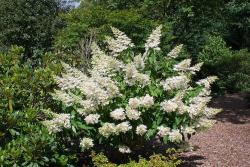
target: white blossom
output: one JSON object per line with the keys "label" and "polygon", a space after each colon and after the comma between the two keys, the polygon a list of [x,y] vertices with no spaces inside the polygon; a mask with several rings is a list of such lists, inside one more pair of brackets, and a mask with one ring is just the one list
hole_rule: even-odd
{"label": "white blossom", "polygon": [[201,118],[196,126],[198,128],[207,129],[212,127],[216,122],[216,120],[213,120],[205,118]]}
{"label": "white blossom", "polygon": [[199,94],[199,96],[209,96],[211,94],[211,90],[208,88],[203,88]]}
{"label": "white blossom", "polygon": [[128,63],[125,67],[124,72],[125,70],[126,75],[126,79],[132,79],[138,71],[137,72],[136,66],[132,63]]}
{"label": "white blossom", "polygon": [[92,63],[92,68],[91,72],[92,76],[96,75],[107,76],[113,76],[115,72],[120,71],[124,66],[124,64],[115,58],[107,55],[102,51],[101,50],[96,43],[93,43],[91,49],[92,47],[92,58],[91,65]]}
{"label": "white blossom", "polygon": [[[149,84],[150,82],[150,78],[147,74],[137,73],[132,77],[134,77],[135,84],[137,81],[140,85],[144,86]],[[132,79],[132,83],[134,83],[133,81]]]}
{"label": "white blossom", "polygon": [[161,35],[162,25],[159,26],[154,30],[153,31],[150,35],[146,42],[145,47],[146,51],[148,51],[150,47],[151,48],[155,50],[160,50],[159,46],[160,42]]}
{"label": "white blossom", "polygon": [[177,110],[178,106],[179,105],[172,100],[168,100],[161,102],[160,106],[161,104],[161,109],[164,111],[169,112],[173,112]]}
{"label": "white blossom", "polygon": [[137,126],[136,129],[136,134],[142,136],[147,132],[147,126],[142,124],[141,124]]}
{"label": "white blossom", "polygon": [[119,146],[119,151],[124,154],[127,153],[125,154],[131,153],[131,149],[129,147],[125,146]]}
{"label": "white blossom", "polygon": [[133,109],[135,109],[139,107],[140,105],[140,99],[138,98],[130,98],[128,103],[130,108]]}
{"label": "white blossom", "polygon": [[85,138],[87,137],[83,138],[82,138],[80,142],[80,147],[85,150],[92,148],[94,146],[93,139],[89,138]]}
{"label": "white blossom", "polygon": [[87,124],[97,124],[99,121],[100,115],[98,114],[91,114],[87,116],[86,115],[85,119],[84,119]]}
{"label": "white blossom", "polygon": [[[76,103],[81,105],[82,109],[80,114],[85,116],[85,112],[89,113],[94,111],[98,108],[97,106],[99,105],[104,106],[108,104],[109,104],[110,99],[114,98],[115,97],[120,96],[120,93],[118,87],[114,81],[108,76],[110,75],[105,75],[106,72],[101,73],[99,68],[97,69],[98,73],[96,73],[90,77],[88,77],[78,70],[71,68],[64,64],[69,71],[61,78],[58,78],[58,82],[60,82],[60,86],[64,89],[60,90],[55,90],[55,94],[52,94],[54,98],[61,101],[68,106],[69,106]],[[82,99],[81,95],[79,96],[74,95],[70,90],[66,91],[63,90],[70,89],[68,88],[73,89],[73,87],[79,89],[81,92],[86,98],[87,99]],[[97,48],[95,55],[96,54],[102,54]],[[93,65],[93,71],[96,66],[98,65],[94,64]],[[104,70],[108,70],[108,67],[103,67]],[[104,64],[104,60],[103,62],[99,62],[99,64]],[[73,85],[74,86],[69,86],[68,82]],[[106,63],[110,66],[110,62]]]}
{"label": "white blossom", "polygon": [[66,106],[70,106],[74,104],[75,103],[75,99],[67,93],[65,91],[61,90],[55,90],[53,94],[52,92],[52,97],[56,100],[63,102]]}
{"label": "white blossom", "polygon": [[172,142],[178,142],[182,141],[182,136],[180,132],[178,131],[180,130],[172,130],[172,131],[168,133],[169,137],[169,140]]}
{"label": "white blossom", "polygon": [[133,64],[135,65],[136,69],[144,70],[143,69],[145,68],[145,64],[143,58],[141,54],[140,54],[136,56],[135,56],[133,60]]}
{"label": "white blossom", "polygon": [[177,58],[183,46],[183,44],[181,44],[177,46],[172,50],[168,53],[168,56],[172,58]]}
{"label": "white blossom", "polygon": [[179,63],[173,66],[175,67],[173,69],[176,71],[184,72],[188,70],[189,70],[191,63],[191,59],[186,59],[184,60]]}
{"label": "white blossom", "polygon": [[124,33],[117,29],[118,28],[111,27],[111,29],[115,37],[115,40],[114,38],[110,38],[110,37],[106,40],[108,44],[109,49],[113,52],[112,53],[113,56],[117,56],[117,54],[125,50],[129,47],[133,47],[134,45],[131,41],[131,39],[127,37]]}
{"label": "white blossom", "polygon": [[128,131],[132,129],[132,127],[128,121],[124,122],[123,122],[117,125],[116,126],[116,134],[122,133],[126,133]]}
{"label": "white blossom", "polygon": [[198,115],[204,112],[207,104],[211,99],[211,97],[203,96],[199,96],[199,95],[195,97],[190,99],[190,103],[187,109],[188,114],[189,112],[190,117],[193,117]]}
{"label": "white blossom", "polygon": [[130,108],[132,109],[136,109],[141,106],[146,107],[147,107],[147,108],[152,106],[153,104],[154,106],[154,98],[148,94],[145,95],[145,96],[138,98],[137,97],[131,98],[129,99],[129,103],[128,103]]}
{"label": "white blossom", "polygon": [[133,109],[132,109],[128,107],[126,110],[126,114],[129,119],[132,120],[136,120],[140,119],[141,112],[137,111],[139,110]]}
{"label": "white blossom", "polygon": [[175,97],[171,99],[167,100],[164,100],[164,101],[160,103],[161,107],[162,110],[168,112],[172,112],[179,110],[177,111],[181,114],[183,114],[185,111],[186,113],[187,107],[182,101],[182,97],[183,99],[184,92],[179,92],[181,93],[177,93]]}
{"label": "white blossom", "polygon": [[204,106],[197,104],[199,105],[195,104],[192,104],[188,106],[188,108],[187,112],[188,112],[190,117],[193,118],[195,116],[196,116],[202,112],[204,108],[202,107]]}
{"label": "white blossom", "polygon": [[169,91],[167,90],[182,89],[186,89],[189,85],[190,80],[186,77],[188,76],[182,75],[180,76],[176,76],[169,78],[168,78],[164,81],[161,82],[162,87],[163,85],[164,90]]}
{"label": "white blossom", "polygon": [[63,128],[69,129],[71,127],[70,118],[70,114],[58,114],[54,113],[53,116],[54,118],[51,120],[49,120],[43,121],[43,123],[47,128],[50,133],[55,133],[59,132],[63,130]]}
{"label": "white blossom", "polygon": [[126,75],[125,76],[125,80],[127,84],[131,86],[137,84],[139,84],[143,86],[148,85],[150,82],[150,77],[148,75],[137,72],[139,71],[135,68],[137,67],[132,63],[130,63],[126,65],[124,70]]}
{"label": "white blossom", "polygon": [[205,106],[211,101],[211,97],[207,96],[200,96],[200,94],[197,95],[199,96],[194,97],[189,100],[191,102],[189,103],[198,104],[203,104],[201,105]]}
{"label": "white blossom", "polygon": [[182,128],[181,131],[185,134],[192,134],[196,132],[197,131],[193,128],[195,127],[184,127],[186,128]]}
{"label": "white blossom", "polygon": [[147,94],[146,95],[146,96],[140,98],[140,104],[145,107],[151,107],[154,103],[154,98]]}
{"label": "white blossom", "polygon": [[221,109],[213,108],[209,107],[205,107],[205,111],[204,112],[205,116],[209,118],[221,112],[223,110]]}
{"label": "white blossom", "polygon": [[110,116],[115,120],[122,120],[126,119],[126,115],[124,111],[126,111],[122,108],[117,108],[119,109],[116,109],[110,113]]}
{"label": "white blossom", "polygon": [[61,62],[61,63],[63,67],[66,72],[62,74],[62,77],[56,76],[55,79],[58,85],[61,89],[62,90],[66,90],[73,89],[78,86],[88,78],[84,73],[77,69],[72,67],[65,63]]}
{"label": "white blossom", "polygon": [[191,67],[190,66],[190,70],[191,70],[194,75],[196,73],[194,72],[200,71],[201,68],[204,63],[202,62],[200,63],[198,63]]}
{"label": "white blossom", "polygon": [[100,87],[105,90],[106,90],[106,91],[110,98],[111,97],[116,97],[120,95],[119,89],[118,86],[117,86],[115,81],[114,81],[109,77],[101,77],[97,75],[92,77],[93,78],[95,82],[97,82]]}
{"label": "white blossom", "polygon": [[111,135],[115,134],[116,132],[116,127],[114,123],[105,123],[102,125],[103,126],[98,129],[100,134],[105,137],[107,138]]}
{"label": "white blossom", "polygon": [[163,137],[167,135],[168,135],[169,131],[170,133],[170,128],[168,127],[160,126],[156,129],[158,129],[158,131],[157,135],[161,137]]}
{"label": "white blossom", "polygon": [[211,84],[215,82],[218,78],[219,77],[214,76],[210,76],[204,79],[202,79],[197,82],[195,82],[199,85],[203,85],[205,88],[210,89]]}
{"label": "white blossom", "polygon": [[186,59],[184,60],[179,63],[175,65],[174,66],[174,70],[180,72],[181,74],[185,72],[189,72],[189,70],[192,74],[196,74],[194,73],[201,70],[200,69],[203,64],[204,63],[199,63],[194,65],[194,66],[191,67],[191,59]]}
{"label": "white blossom", "polygon": [[[102,77],[97,75],[95,76],[90,78],[86,81],[82,85],[78,87],[81,92],[86,96],[86,100],[87,99],[94,102],[95,104],[95,106],[100,105],[104,106],[108,104],[109,104],[110,99],[117,97],[120,95],[119,90],[115,82],[110,79],[112,78],[106,77]],[[85,107],[87,106],[82,106]]]}
{"label": "white blossom", "polygon": [[80,104],[82,108],[79,108],[77,111],[79,114],[84,116],[85,115],[89,113],[91,113],[95,111],[96,111],[97,107],[97,103],[96,105],[95,101],[91,100],[83,100],[78,103]]}

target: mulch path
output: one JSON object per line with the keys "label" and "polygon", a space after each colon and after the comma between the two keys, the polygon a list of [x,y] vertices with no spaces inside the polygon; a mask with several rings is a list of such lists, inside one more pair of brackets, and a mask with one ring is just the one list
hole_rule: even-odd
{"label": "mulch path", "polygon": [[221,97],[215,98],[213,103],[211,105],[214,107],[222,108],[223,112],[217,115],[216,118],[217,122],[212,128],[205,132],[200,133],[196,135],[191,138],[190,143],[194,148],[198,148],[193,151],[187,152],[180,155],[184,163],[180,166],[185,167],[250,167],[250,105],[246,98],[246,94],[240,93],[227,95]]}

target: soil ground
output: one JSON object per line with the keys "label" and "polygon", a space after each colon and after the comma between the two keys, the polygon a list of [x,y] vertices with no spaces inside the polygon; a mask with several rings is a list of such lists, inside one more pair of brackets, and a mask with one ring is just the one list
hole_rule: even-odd
{"label": "soil ground", "polygon": [[222,112],[216,116],[217,123],[213,127],[207,131],[196,135],[191,138],[190,143],[196,150],[180,154],[183,161],[182,167],[250,167],[250,107],[249,100],[246,99],[246,94],[239,93],[235,94],[226,95],[221,97],[215,98],[211,106],[224,109]]}

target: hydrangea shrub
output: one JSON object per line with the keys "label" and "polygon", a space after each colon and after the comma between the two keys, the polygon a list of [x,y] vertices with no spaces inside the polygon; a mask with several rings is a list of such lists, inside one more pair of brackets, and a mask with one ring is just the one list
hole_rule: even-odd
{"label": "hydrangea shrub", "polygon": [[133,147],[147,140],[157,138],[164,143],[171,142],[177,143],[182,141],[200,129],[209,127],[215,122],[210,118],[220,110],[206,106],[211,99],[210,94],[210,85],[218,78],[211,76],[197,81],[193,81],[193,77],[200,69],[203,63],[193,64],[191,59],[179,60],[178,56],[182,49],[183,45],[176,46],[170,53],[166,54],[162,53],[159,46],[161,35],[161,26],[158,26],[151,34],[145,44],[145,52],[142,54],[135,54],[132,50],[134,45],[131,40],[122,32],[117,29],[112,27],[114,38],[110,37],[107,38],[108,48],[106,52],[102,51],[95,42],[92,45],[92,67],[88,72],[83,72],[64,63],[62,64],[66,72],[60,76],[55,77],[60,88],[53,93],[53,97],[64,105],[65,113],[52,113],[52,118],[43,122],[48,128],[51,133],[61,133],[66,129],[72,131],[78,138],[80,147],[84,150],[94,149],[98,145],[107,145],[116,149],[123,153],[131,153]]}

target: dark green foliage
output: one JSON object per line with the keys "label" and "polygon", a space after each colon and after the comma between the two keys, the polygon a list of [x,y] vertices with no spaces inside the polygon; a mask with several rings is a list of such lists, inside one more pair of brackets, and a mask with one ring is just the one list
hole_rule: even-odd
{"label": "dark green foliage", "polygon": [[[92,38],[92,41],[96,41],[102,45],[105,44],[100,42],[104,40],[106,36],[111,34],[110,26],[114,26],[127,34],[133,41],[137,45],[137,50],[141,51],[147,37],[151,32],[151,30],[160,24],[164,25],[163,27],[164,31],[162,39],[162,49],[165,51],[170,49],[169,41],[174,37],[171,34],[171,25],[168,23],[164,23],[153,19],[145,18],[143,14],[138,10],[134,9],[116,10],[111,10],[101,6],[94,6],[90,5],[89,7],[83,6],[66,14],[61,15],[66,24],[66,27],[60,31],[56,37],[55,43],[55,47],[59,50],[70,55],[78,55],[78,59],[82,59],[82,57],[87,56],[82,54],[85,48],[80,48],[81,40]],[[63,58],[68,59],[73,56],[62,56]],[[134,33],[139,32],[141,33]]]}
{"label": "dark green foliage", "polygon": [[25,55],[31,57],[34,49],[48,49],[51,45],[52,39],[55,32],[55,20],[57,16],[58,10],[58,4],[57,0],[10,0],[12,1],[6,0],[1,0],[0,3],[0,38],[1,44],[0,48],[6,47],[10,47],[12,45],[16,45],[25,47]]}
{"label": "dark green foliage", "polygon": [[40,111],[35,109],[27,109],[19,111],[8,111],[0,108],[0,117],[1,121],[0,130],[0,141],[1,139],[0,148],[0,167],[17,166],[28,166],[32,167],[45,166],[67,166],[68,163],[74,159],[74,156],[70,155],[61,144],[58,143],[54,135],[48,133],[47,129],[44,128],[39,122],[38,118]]}
{"label": "dark green foliage", "polygon": [[[29,109],[21,111],[13,111],[11,112],[1,109],[0,112],[1,123],[0,128],[0,138],[1,142],[0,147],[0,167],[15,166],[48,166],[51,164],[62,164],[63,167],[67,165],[60,162],[63,157],[61,152],[59,155],[59,144],[56,142],[55,137],[50,134],[48,134],[47,130],[42,127],[36,119],[37,113],[39,112],[33,109]],[[67,163],[67,159],[64,158],[64,161]]]}
{"label": "dark green foliage", "polygon": [[225,20],[225,24],[224,32],[221,33],[225,35],[226,40],[233,48],[238,49],[246,48],[250,49],[250,4],[249,0],[235,0],[227,3],[224,10]]}
{"label": "dark green foliage", "polygon": [[53,74],[60,72],[60,67],[56,63],[54,59],[52,54],[45,54],[42,58],[40,67],[33,68],[29,63],[22,64],[23,48],[13,47],[9,52],[0,54],[0,99],[1,97],[0,103],[0,107],[2,108],[11,110],[16,109],[22,109],[26,107],[36,107],[44,105],[49,99],[49,91],[52,90],[55,84],[53,80]]}
{"label": "dark green foliage", "polygon": [[206,44],[203,48],[202,52],[198,56],[199,60],[204,62],[204,66],[202,71],[204,75],[215,75],[219,77],[219,80],[216,85],[217,85],[216,89],[220,91],[225,90],[230,92],[237,91],[250,91],[250,53],[246,50],[233,51],[225,45],[226,44],[221,37],[210,36]]}
{"label": "dark green foliage", "polygon": [[57,143],[55,136],[49,134],[47,130],[41,125],[40,121],[43,115],[39,108],[48,105],[50,100],[49,93],[54,87],[53,75],[60,71],[60,67],[56,65],[56,61],[53,60],[53,54],[47,54],[43,56],[39,67],[33,68],[29,63],[21,64],[24,49],[19,47],[13,47],[6,53],[0,53],[0,118],[1,122],[0,129],[0,167],[17,166],[47,166],[52,165],[67,166],[68,162],[74,157],[70,155],[65,155],[67,151],[63,147],[62,143]]}
{"label": "dark green foliage", "polygon": [[211,32],[216,31],[221,27],[221,21],[222,9],[226,3],[225,1],[209,0],[211,1],[200,0],[196,1],[174,0],[150,0],[132,1],[134,2],[126,1],[115,0],[99,1],[92,1],[90,0],[89,3],[92,2],[92,5],[97,4],[102,6],[106,9],[119,10],[123,9],[132,10],[137,10],[143,15],[143,19],[148,19],[156,21],[159,23],[171,23],[174,36],[175,36],[175,43],[182,43],[188,46],[188,51],[195,55],[200,51],[202,46],[206,40],[207,35]]}

